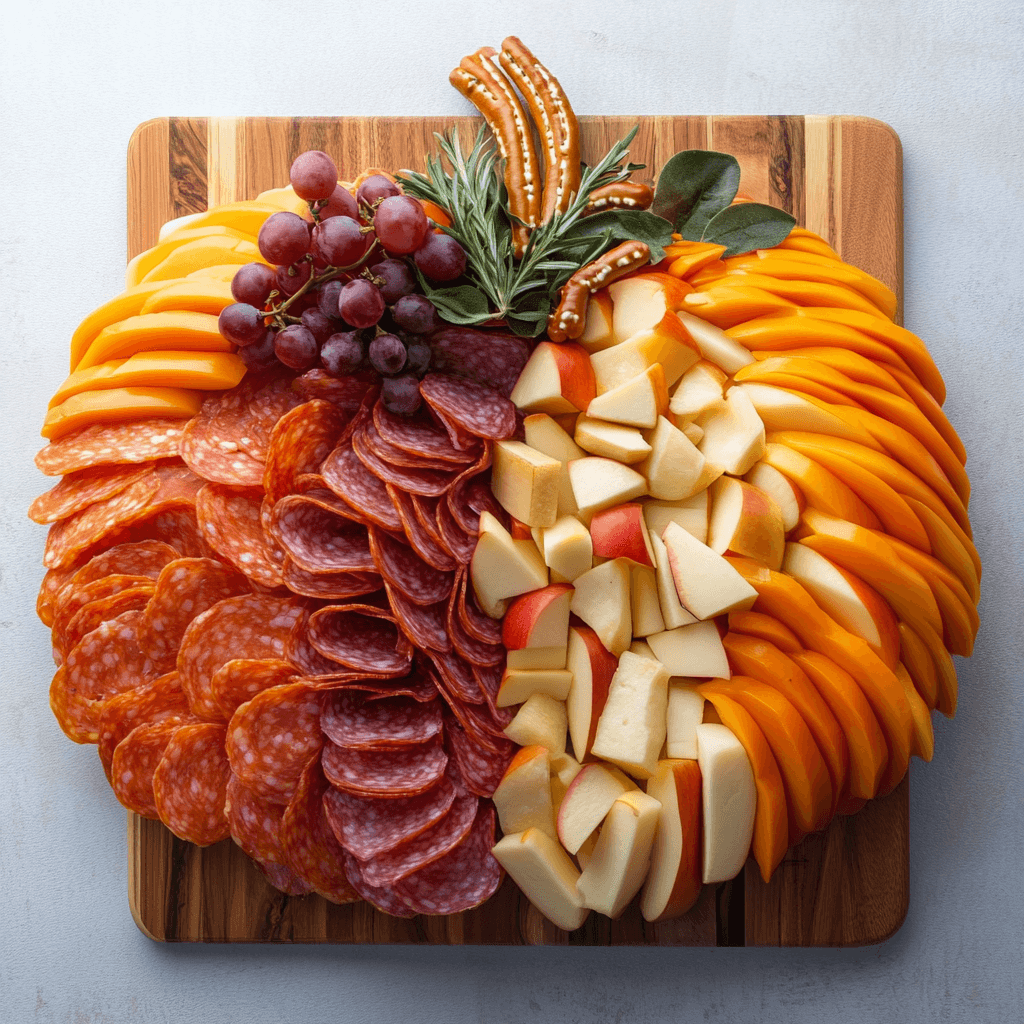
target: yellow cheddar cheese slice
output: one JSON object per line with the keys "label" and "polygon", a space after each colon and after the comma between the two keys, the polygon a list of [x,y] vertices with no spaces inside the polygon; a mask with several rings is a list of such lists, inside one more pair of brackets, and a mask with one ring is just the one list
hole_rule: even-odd
{"label": "yellow cheddar cheese slice", "polygon": [[165,258],[144,275],[143,281],[157,281],[183,277],[194,271],[211,265],[236,264],[241,265],[251,262],[266,262],[254,242],[234,239],[229,235],[212,235],[195,239],[179,245],[168,253]]}
{"label": "yellow cheddar cheese slice", "polygon": [[141,309],[140,313],[160,312],[170,310],[185,310],[218,315],[228,305],[236,301],[232,295],[229,281],[219,280],[212,278],[196,278],[167,282],[161,282],[164,286],[146,299]]}
{"label": "yellow cheddar cheese slice", "polygon": [[139,283],[171,253],[176,249],[195,241],[205,241],[228,248],[240,241],[247,240],[251,241],[251,237],[233,229],[217,225],[198,228],[183,228],[156,245],[138,254],[128,264],[125,277],[126,287],[131,287]]}
{"label": "yellow cheddar cheese slice", "polygon": [[280,211],[281,207],[277,204],[252,201],[240,201],[220,205],[198,213],[186,215],[168,222],[161,228],[159,240],[161,242],[185,229],[197,229],[207,227],[222,226],[234,229],[255,237],[265,221],[272,213]]}
{"label": "yellow cheddar cheese slice", "polygon": [[141,351],[186,351],[233,352],[235,347],[221,335],[218,329],[218,317],[207,313],[177,310],[131,316],[100,331],[78,363],[77,369],[83,369],[116,359],[122,359]]}
{"label": "yellow cheddar cheese slice", "polygon": [[84,392],[74,395],[58,406],[48,411],[41,434],[52,441],[81,428],[95,424],[140,420],[157,417],[186,419],[198,414],[203,397],[201,392],[177,388],[145,387],[134,387]]}

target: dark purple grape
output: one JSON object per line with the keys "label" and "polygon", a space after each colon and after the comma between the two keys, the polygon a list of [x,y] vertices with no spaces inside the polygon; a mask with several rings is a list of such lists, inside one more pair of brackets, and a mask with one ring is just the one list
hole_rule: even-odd
{"label": "dark purple grape", "polygon": [[419,382],[414,374],[408,373],[396,377],[386,378],[381,383],[381,399],[388,411],[400,415],[411,415],[419,409],[422,402],[419,387]]}
{"label": "dark purple grape", "polygon": [[282,211],[269,216],[260,229],[257,241],[261,253],[269,262],[279,266],[292,264],[298,261],[310,250],[310,225],[296,214],[286,211]]}
{"label": "dark purple grape", "polygon": [[461,245],[452,237],[442,233],[428,232],[422,244],[414,253],[414,261],[422,273],[429,279],[436,282],[446,282],[454,280],[462,275],[466,268],[466,254]]}
{"label": "dark purple grape", "polygon": [[318,350],[317,342],[311,331],[300,324],[293,324],[278,332],[274,344],[274,350],[279,361],[290,368],[298,370],[303,370],[311,367],[317,358]]}
{"label": "dark purple grape", "polygon": [[359,219],[358,203],[349,191],[339,184],[335,188],[326,206],[319,210],[320,221],[338,216],[346,216],[355,220]]}
{"label": "dark purple grape", "polygon": [[376,277],[382,278],[384,283],[378,286],[387,305],[392,305],[401,297],[412,293],[416,288],[416,278],[406,262],[402,260],[387,259],[370,267],[370,272]]}
{"label": "dark purple grape", "polygon": [[336,319],[340,317],[338,302],[343,282],[335,279],[326,282],[319,290],[319,309],[327,316]]}
{"label": "dark purple grape", "polygon": [[218,318],[218,327],[222,336],[229,341],[241,347],[255,343],[261,340],[266,330],[263,313],[254,306],[243,303],[235,303],[224,307]]}
{"label": "dark purple grape", "polygon": [[303,311],[300,318],[303,326],[310,330],[320,346],[335,332],[335,324],[318,308],[310,308]]}
{"label": "dark purple grape", "polygon": [[240,267],[231,280],[231,294],[240,303],[245,303],[260,309],[264,307],[275,284],[275,272],[273,268],[257,261]]}
{"label": "dark purple grape", "polygon": [[408,346],[407,353],[406,370],[421,377],[429,368],[432,356],[430,347],[418,341]]}
{"label": "dark purple grape", "polygon": [[328,154],[316,150],[303,152],[292,163],[290,171],[290,183],[299,197],[308,201],[325,200],[329,199],[338,184],[338,175],[336,166]]}
{"label": "dark purple grape", "polygon": [[326,260],[329,265],[340,267],[353,265],[365,254],[368,243],[368,235],[361,232],[359,223],[347,216],[337,216],[324,221],[313,229],[312,240],[312,248],[314,255]]}
{"label": "dark purple grape", "polygon": [[320,357],[325,369],[334,376],[342,376],[353,372],[359,368],[365,356],[365,350],[357,331],[335,333],[328,338],[321,348]]}
{"label": "dark purple grape", "polygon": [[339,301],[339,312],[346,323],[358,329],[371,327],[378,323],[385,310],[385,303],[379,289],[365,278],[358,278],[345,284],[341,291]]}
{"label": "dark purple grape", "polygon": [[257,371],[265,369],[275,364],[277,360],[275,349],[275,343],[276,331],[267,328],[261,340],[238,350],[238,355],[249,370]]}
{"label": "dark purple grape", "polygon": [[357,203],[372,207],[378,200],[393,196],[401,195],[401,189],[393,182],[382,175],[373,175],[364,180],[357,190],[356,195]]}
{"label": "dark purple grape", "polygon": [[383,199],[374,214],[373,224],[377,237],[387,251],[401,255],[409,254],[418,249],[423,242],[429,228],[428,222],[422,206],[419,202],[410,196],[398,195]]}
{"label": "dark purple grape", "polygon": [[377,336],[369,344],[369,358],[372,366],[380,373],[385,375],[398,373],[405,367],[407,354],[405,346],[397,336],[385,333]]}
{"label": "dark purple grape", "polygon": [[434,306],[425,296],[418,294],[412,294],[401,297],[392,307],[392,318],[399,327],[414,334],[423,334],[440,327],[441,321]]}
{"label": "dark purple grape", "polygon": [[278,266],[276,273],[276,287],[286,296],[294,295],[309,279],[312,273],[312,265],[305,260],[292,266]]}

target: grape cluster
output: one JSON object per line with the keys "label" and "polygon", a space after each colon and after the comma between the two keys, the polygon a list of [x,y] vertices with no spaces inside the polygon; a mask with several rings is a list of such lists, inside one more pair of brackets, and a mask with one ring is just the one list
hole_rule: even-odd
{"label": "grape cluster", "polygon": [[424,337],[442,324],[431,301],[418,291],[418,279],[413,266],[431,283],[453,282],[466,271],[466,253],[454,238],[433,230],[422,205],[381,174],[365,178],[354,196],[339,184],[334,160],[321,151],[307,151],[294,160],[289,177],[296,194],[309,204],[309,218],[285,211],[272,214],[259,230],[258,247],[267,264],[256,262],[240,267],[231,283],[233,302],[220,313],[219,329],[250,369],[263,369],[277,362],[299,372],[320,365],[334,377],[367,370],[381,375],[382,398],[392,412],[412,415],[420,406],[419,381],[430,367],[431,351]]}

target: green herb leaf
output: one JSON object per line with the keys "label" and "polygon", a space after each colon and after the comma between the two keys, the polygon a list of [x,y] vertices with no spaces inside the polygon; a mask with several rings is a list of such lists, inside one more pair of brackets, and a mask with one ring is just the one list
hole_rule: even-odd
{"label": "green herb leaf", "polygon": [[516,304],[516,309],[507,315],[506,320],[511,330],[519,336],[533,338],[543,333],[551,310],[551,304],[544,295],[538,292],[533,292],[524,296],[521,301]]}
{"label": "green herb leaf", "polygon": [[482,291],[469,285],[456,286],[458,287],[426,290],[426,294],[443,318],[449,322],[460,325],[470,325],[482,323],[491,318],[490,308],[487,297]]}
{"label": "green herb leaf", "polygon": [[731,257],[757,249],[774,247],[784,240],[796,222],[794,217],[783,211],[767,205],[755,203],[744,203],[726,208],[712,218],[706,227],[701,240],[727,246],[723,258]]}
{"label": "green herb leaf", "polygon": [[711,219],[722,210],[726,209],[735,197],[740,182],[740,168],[735,158],[728,154],[698,150],[687,150],[676,154],[665,165],[658,180],[651,212],[669,221],[685,240],[699,240]]}
{"label": "green herb leaf", "polygon": [[[576,239],[603,236],[611,243],[635,240],[643,242],[651,249],[651,263],[656,263],[664,258],[664,246],[671,243],[672,225],[668,221],[647,211],[617,211],[613,210],[595,214],[582,218],[570,228],[565,237],[571,239]],[[601,251],[607,251],[607,245]]]}

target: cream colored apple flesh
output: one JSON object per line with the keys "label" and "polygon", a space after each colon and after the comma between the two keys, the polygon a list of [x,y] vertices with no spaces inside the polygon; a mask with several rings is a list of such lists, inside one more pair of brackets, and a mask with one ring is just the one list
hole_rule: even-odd
{"label": "cream colored apple flesh", "polygon": [[567,752],[550,756],[550,788],[553,807],[557,816],[568,788],[582,769],[582,765]]}
{"label": "cream colored apple flesh", "polygon": [[744,366],[754,363],[756,358],[746,348],[719,328],[683,310],[677,310],[675,314],[688,332],[705,359],[718,366],[728,374],[734,374]]}
{"label": "cream colored apple flesh", "polygon": [[618,664],[617,658],[606,649],[592,629],[588,627],[570,626],[567,660],[566,665],[573,677],[566,703],[569,732],[575,757],[582,762],[589,757],[598,722],[607,700],[610,684]]}
{"label": "cream colored apple flesh", "polygon": [[550,783],[551,776],[549,750],[541,745],[529,745],[517,752],[492,796],[502,830],[505,834],[525,831],[530,828],[538,828],[554,839],[558,839]]}
{"label": "cream colored apple flesh", "polygon": [[567,717],[565,704],[545,694],[535,693],[524,702],[510,724],[504,730],[506,736],[521,746],[539,745],[545,747],[552,753],[564,753],[566,748]]}
{"label": "cream colored apple flesh", "polygon": [[[508,707],[523,703],[534,694],[544,694],[562,702],[567,698],[572,679],[571,673],[565,669],[553,669],[523,670],[506,667],[504,671],[495,702],[498,707]],[[565,658],[564,650],[562,656],[563,663]]]}
{"label": "cream colored apple flesh", "polygon": [[785,545],[785,529],[781,510],[770,496],[747,482],[731,477],[722,477],[710,487],[711,508],[707,546],[720,555],[728,552],[750,557],[773,570],[781,568]]}
{"label": "cream colored apple flesh", "polygon": [[549,527],[555,524],[558,510],[559,483],[563,470],[562,463],[521,442],[504,440],[494,444],[491,484],[495,497],[511,516],[530,527]]}
{"label": "cream colored apple flesh", "polygon": [[672,394],[669,407],[671,413],[684,422],[696,421],[708,413],[718,410],[724,403],[724,388],[729,376],[719,367],[706,360],[701,360],[688,370],[679,381]]}
{"label": "cream colored apple flesh", "polygon": [[506,666],[507,670],[524,671],[555,670],[564,669],[566,661],[566,647],[529,647],[518,649],[508,650],[506,654]]}
{"label": "cream colored apple flesh", "polygon": [[768,495],[779,507],[782,517],[784,531],[787,533],[795,528],[799,522],[804,504],[803,496],[794,483],[777,469],[763,462],[759,462],[743,477],[746,481]]}
{"label": "cream colored apple flesh", "polygon": [[683,500],[704,489],[706,459],[704,454],[674,425],[665,416],[661,416],[649,438],[651,449],[649,456],[636,468],[646,477],[648,494],[657,499],[666,500]]}
{"label": "cream colored apple flesh", "polygon": [[544,529],[542,557],[552,572],[569,581],[573,581],[593,566],[593,545],[590,533],[577,518],[571,515],[565,515],[560,517],[552,527]]}
{"label": "cream colored apple flesh", "polygon": [[665,630],[665,625],[658,594],[656,571],[651,566],[633,565],[631,569],[631,582],[630,591],[632,630],[634,637],[643,637]]}
{"label": "cream colored apple flesh", "polygon": [[615,344],[616,340],[612,332],[613,322],[613,304],[606,288],[592,294],[588,301],[585,316],[585,324],[582,335],[577,341],[586,351],[592,353]]}
{"label": "cream colored apple flesh", "polygon": [[506,599],[543,587],[548,584],[548,571],[533,541],[528,539],[514,540],[505,528],[491,513],[484,511],[480,517],[479,534],[470,565],[470,574],[475,594],[482,610],[492,618],[500,618],[506,610]]}
{"label": "cream colored apple flesh", "polygon": [[570,604],[574,592],[572,584],[555,583],[516,597],[510,605],[502,623],[502,642],[507,649],[564,647],[567,643]]}
{"label": "cream colored apple flesh", "polygon": [[660,539],[668,522],[675,522],[702,543],[706,543],[708,527],[709,505],[707,490],[703,490],[687,498],[674,501],[651,500],[644,503],[645,520],[651,535]]}
{"label": "cream colored apple flesh", "polygon": [[694,623],[698,621],[680,602],[666,546],[660,536],[652,531],[650,535],[656,561],[656,581],[661,611],[666,630]]}
{"label": "cream colored apple flesh", "polygon": [[612,283],[607,290],[613,305],[612,332],[616,342],[622,343],[639,332],[653,327],[662,321],[666,313],[679,309],[690,289],[679,281],[639,274]]}
{"label": "cream colored apple flesh", "polygon": [[658,417],[668,410],[668,397],[664,371],[660,364],[656,363],[620,384],[594,398],[585,410],[589,417],[641,428],[652,428],[656,425]]}
{"label": "cream colored apple flesh", "polygon": [[614,505],[626,502],[646,494],[647,483],[643,476],[630,467],[609,459],[593,456],[573,461],[568,464],[568,471],[575,499],[582,515],[589,515]]}
{"label": "cream colored apple flesh", "polygon": [[584,452],[574,441],[572,437],[549,415],[542,413],[536,413],[525,417],[523,422],[525,441],[528,446],[560,463],[557,504],[559,516],[576,515],[578,510],[568,477],[567,464],[572,460],[584,457]]}
{"label": "cream colored apple flesh", "polygon": [[703,621],[647,636],[647,641],[656,657],[665,667],[670,676],[709,678],[730,678],[730,671],[728,661],[716,624],[712,621]]}
{"label": "cream colored apple flesh", "polygon": [[697,759],[696,730],[703,720],[705,701],[698,691],[695,683],[685,679],[670,679],[669,685],[666,724],[666,752],[669,758]]}
{"label": "cream colored apple flesh", "polygon": [[591,455],[606,457],[627,464],[633,464],[643,461],[651,450],[651,446],[644,438],[639,429],[599,420],[586,416],[580,416],[577,421],[575,431],[575,443]]}
{"label": "cream colored apple flesh", "polygon": [[632,629],[630,595],[630,560],[623,558],[616,558],[596,566],[576,579],[570,607],[570,611],[593,629],[606,649],[617,656],[627,649],[633,636]]}
{"label": "cream colored apple flesh", "polygon": [[724,406],[707,415],[701,424],[704,434],[698,447],[709,463],[720,468],[725,473],[737,476],[743,475],[764,455],[766,443],[765,425],[747,394],[741,388],[733,387],[726,393]]}
{"label": "cream colored apple flesh", "polygon": [[588,764],[583,767],[568,786],[557,812],[557,837],[570,854],[576,854],[585,841],[603,821],[615,800],[627,791],[636,788],[635,783],[614,766],[601,764]]}
{"label": "cream colored apple flesh", "polygon": [[770,385],[759,383],[743,383],[735,386],[732,390],[738,390],[746,394],[768,431],[805,431],[825,434],[861,443],[877,449],[877,444],[864,430],[849,423],[808,397]]}
{"label": "cream colored apple flesh", "polygon": [[602,394],[620,385],[657,363],[662,366],[666,385],[670,387],[692,366],[700,359],[700,354],[689,335],[673,314],[667,313],[657,325],[641,330],[615,346],[593,354],[591,358],[597,394]]}
{"label": "cream colored apple flesh", "polygon": [[572,343],[556,344],[545,341],[537,345],[523,369],[510,396],[511,401],[524,412],[540,412],[552,414],[570,413],[584,410],[595,394],[594,374],[590,364],[590,356],[583,347]]}

